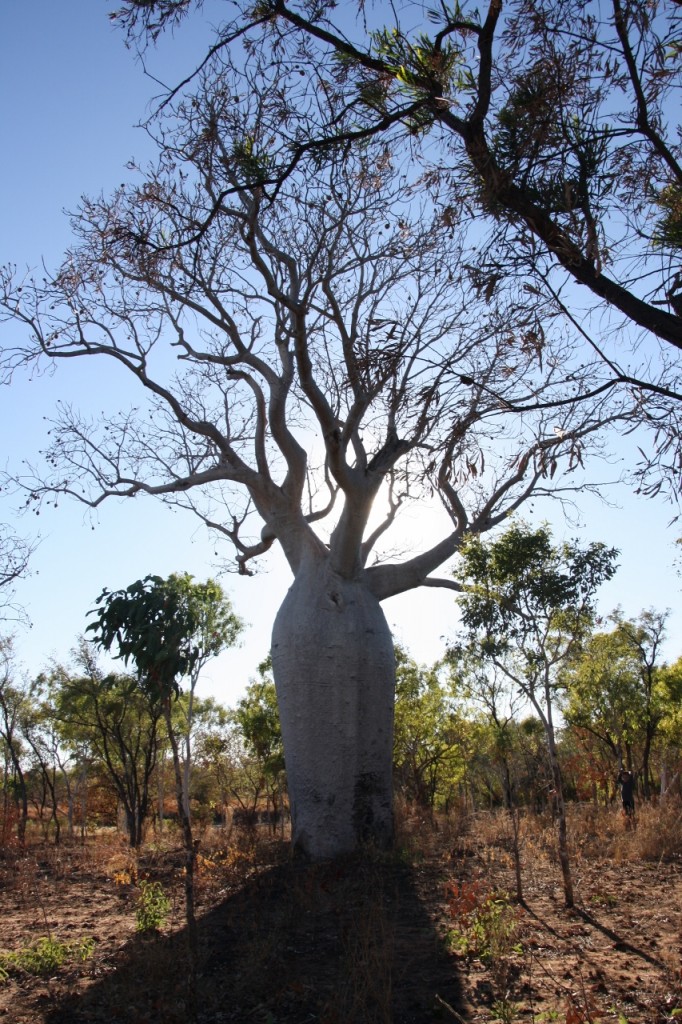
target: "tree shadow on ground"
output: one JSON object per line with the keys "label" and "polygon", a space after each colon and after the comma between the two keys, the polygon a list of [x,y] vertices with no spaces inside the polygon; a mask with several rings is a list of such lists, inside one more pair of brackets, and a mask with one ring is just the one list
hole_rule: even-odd
{"label": "tree shadow on ground", "polygon": [[574,908],[574,913],[589,925],[596,929],[613,942],[615,949],[620,952],[625,952],[642,959],[648,963],[662,970],[667,970],[667,964],[659,958],[625,940],[622,936],[601,922],[592,914],[581,908]]}
{"label": "tree shadow on ground", "polygon": [[[245,885],[200,918],[199,1021],[203,1024],[253,1021],[262,1024],[421,1024],[448,1019],[461,1012],[461,989],[452,957],[448,955],[424,903],[424,892],[434,892],[417,870],[388,858],[369,855],[326,864],[285,863],[252,876]],[[186,952],[184,933],[131,941],[85,992],[64,996],[45,1017],[47,1024],[172,1024],[187,1020],[185,1004]]]}

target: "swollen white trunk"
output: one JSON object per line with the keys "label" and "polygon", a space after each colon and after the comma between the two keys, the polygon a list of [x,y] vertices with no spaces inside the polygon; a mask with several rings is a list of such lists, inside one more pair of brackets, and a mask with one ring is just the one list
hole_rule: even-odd
{"label": "swollen white trunk", "polygon": [[319,563],[299,572],[282,605],[273,628],[272,659],[279,706],[292,815],[292,839],[295,847],[315,859],[331,857],[356,849],[365,840],[386,847],[392,839],[392,758],[395,667],[392,637],[380,605],[363,583],[344,580]]}

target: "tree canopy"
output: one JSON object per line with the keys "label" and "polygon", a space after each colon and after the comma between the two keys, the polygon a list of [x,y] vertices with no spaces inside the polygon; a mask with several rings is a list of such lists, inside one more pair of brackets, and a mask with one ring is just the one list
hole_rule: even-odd
{"label": "tree canopy", "polygon": [[663,720],[668,718],[679,697],[679,681],[676,673],[670,672],[661,660],[661,648],[664,643],[667,614],[650,609],[642,611],[637,619],[626,619],[619,609],[609,617],[614,627],[610,632],[595,633],[567,666],[566,679],[568,690],[567,717],[575,725],[588,729],[614,753],[621,767],[624,763],[641,777],[643,792],[647,799],[651,794],[650,760],[654,740]]}
{"label": "tree canopy", "polygon": [[172,574],[166,581],[156,576],[149,576],[115,592],[104,590],[98,599],[94,618],[87,628],[96,643],[107,651],[114,651],[126,664],[132,661],[139,673],[143,685],[158,702],[166,698],[173,692],[178,693],[181,679],[192,675],[195,668],[234,642],[241,628],[241,623],[219,585],[212,580],[197,585],[189,574]]}
{"label": "tree canopy", "polygon": [[[159,161],[109,198],[86,198],[73,219],[76,242],[57,271],[41,281],[5,271],[2,303],[7,314],[27,330],[2,356],[9,377],[25,364],[110,359],[135,378],[146,404],[92,419],[64,407],[53,422],[45,464],[21,475],[30,506],[64,493],[95,508],[107,498],[153,495],[191,510],[234,545],[241,573],[278,541],[295,574],[305,555],[328,543],[332,567],[346,577],[362,570],[379,600],[418,585],[454,552],[464,532],[489,529],[532,494],[553,491],[563,469],[579,476],[587,455],[598,451],[600,430],[632,425],[632,401],[593,387],[595,363],[582,361],[582,338],[537,291],[532,273],[508,275],[490,285],[476,239],[459,216],[444,217],[438,201],[382,139],[335,149],[296,165],[273,196],[260,183],[264,165],[286,159],[293,136],[314,137],[319,118],[353,119],[342,95],[329,87],[308,96],[308,80],[245,43],[247,62],[221,50],[221,64],[204,69],[194,92],[163,108],[153,130],[159,146]],[[402,506],[436,493],[452,522],[452,532],[423,554],[402,564],[369,565]],[[282,78],[299,80],[295,106],[282,116]],[[382,490],[385,512],[368,527],[370,514]]]}
{"label": "tree canopy", "polygon": [[[664,477],[678,490],[679,385],[677,352],[682,346],[682,275],[680,263],[682,172],[679,125],[681,12],[675,0],[557,0],[493,0],[478,7],[471,3],[378,5],[266,1],[225,6],[225,19],[204,62],[160,100],[162,107],[209,67],[215,72],[229,55],[265,51],[282,72],[276,110],[249,135],[251,172],[271,197],[302,164],[311,169],[344,146],[378,138],[409,169],[445,224],[474,217],[481,238],[480,284],[491,293],[509,276],[531,274],[532,288],[572,321],[585,340],[585,358],[596,357],[597,374],[588,382],[565,381],[564,398],[580,399],[597,387],[623,389],[632,410],[655,431],[638,467],[646,490],[658,491]],[[130,0],[111,15],[142,48],[203,5],[198,1]],[[190,226],[179,242],[183,245],[217,215],[231,188],[222,189],[198,226]],[[273,148],[268,132],[278,116],[287,144]],[[315,114],[304,134],[293,112],[305,106]],[[315,101],[321,89],[337,98],[333,111]],[[533,399],[527,394],[516,401],[523,408]]]}

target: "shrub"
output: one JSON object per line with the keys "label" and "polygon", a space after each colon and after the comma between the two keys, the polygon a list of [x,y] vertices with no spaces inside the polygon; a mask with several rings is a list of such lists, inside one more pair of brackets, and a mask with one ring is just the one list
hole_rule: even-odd
{"label": "shrub", "polygon": [[76,961],[83,962],[91,956],[95,945],[93,939],[82,939],[74,943],[63,943],[46,936],[40,938],[37,943],[25,947],[17,951],[8,951],[0,953],[0,981],[6,981],[12,971],[19,971],[38,976],[48,974],[60,968],[68,961]]}
{"label": "shrub", "polygon": [[493,963],[501,958],[521,951],[518,941],[520,918],[520,909],[512,906],[504,894],[483,893],[478,883],[450,883],[447,890],[448,906],[456,926],[447,933],[450,947],[465,955],[477,957],[485,964]]}
{"label": "shrub", "polygon": [[136,930],[141,933],[157,932],[164,924],[172,903],[159,882],[142,881],[140,884],[139,892],[136,903]]}

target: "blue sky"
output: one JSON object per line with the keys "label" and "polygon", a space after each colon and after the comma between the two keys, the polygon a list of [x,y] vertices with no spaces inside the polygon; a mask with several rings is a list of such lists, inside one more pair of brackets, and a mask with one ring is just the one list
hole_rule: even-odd
{"label": "blue sky", "polygon": [[[106,16],[115,5],[98,0],[5,0],[0,8],[0,261],[26,266],[53,265],[68,244],[71,230],[63,211],[75,208],[82,193],[106,192],[126,178],[125,164],[133,155],[142,160],[152,152],[144,133],[132,126],[143,117],[155,89]],[[148,500],[106,505],[95,520],[88,519],[80,507],[62,502],[59,509],[16,520],[16,530],[41,537],[33,562],[34,574],[20,586],[17,596],[32,619],[33,629],[17,633],[17,650],[26,672],[37,673],[54,657],[64,662],[86,622],[86,615],[103,587],[119,588],[148,573],[192,572],[198,580],[215,573],[215,548],[198,521]],[[612,582],[602,589],[600,604],[604,613],[620,603],[627,615],[636,615],[643,607],[671,608],[669,659],[681,654],[680,579],[673,568],[674,540],[682,528],[667,528],[674,511],[666,504],[633,498],[624,487],[610,492],[612,507],[581,497],[579,524],[566,524],[556,509],[536,501],[531,520],[552,519],[557,537],[578,535],[584,540],[602,540],[621,549],[621,568]],[[93,409],[129,402],[125,381],[71,364],[52,377],[32,380],[18,378],[11,389],[0,392],[1,464],[16,467],[21,459],[34,460],[45,440],[46,422],[58,398]],[[241,650],[226,653],[207,668],[202,690],[232,704],[268,650],[272,617],[291,580],[281,557],[274,554],[264,575],[250,581],[228,575],[221,580],[239,613],[249,624]],[[434,661],[443,651],[442,637],[455,632],[454,598],[445,591],[425,590],[388,601],[384,609],[397,638],[422,662]],[[170,82],[189,67],[208,31],[197,22],[168,39],[148,60],[155,74]],[[425,511],[413,520],[415,533],[429,535],[432,513]],[[9,520],[17,501],[0,498],[0,520]],[[11,336],[12,328],[1,327],[3,341]],[[219,10],[222,5],[214,2],[206,10]]]}

